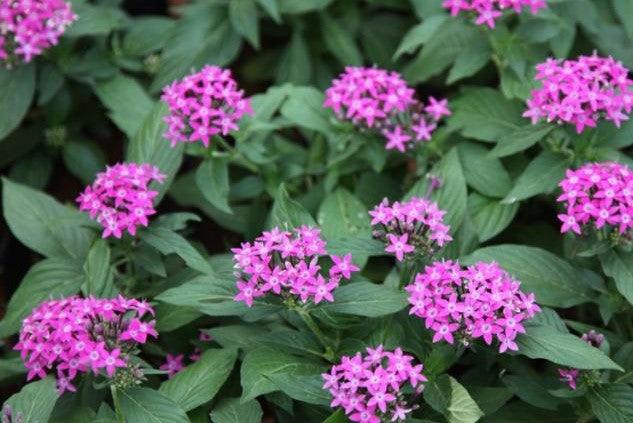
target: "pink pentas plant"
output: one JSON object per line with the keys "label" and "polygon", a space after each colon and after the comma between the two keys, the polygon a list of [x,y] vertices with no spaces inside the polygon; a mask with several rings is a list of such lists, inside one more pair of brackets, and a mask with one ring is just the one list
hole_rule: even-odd
{"label": "pink pentas plant", "polygon": [[[581,379],[582,374],[579,369],[572,368],[568,369],[564,368],[559,368],[558,371],[560,381],[568,385],[569,389],[576,390],[578,386]],[[601,334],[591,329],[590,331],[582,335],[581,339],[586,342],[590,345],[596,348],[600,348],[604,341],[604,335]]]}
{"label": "pink pentas plant", "polygon": [[600,163],[588,163],[575,170],[567,170],[565,178],[559,183],[563,193],[556,200],[564,204],[565,212],[557,216],[562,223],[561,233],[573,232],[579,235],[586,235],[590,229],[601,231],[610,232],[628,236],[633,228],[633,172],[625,165],[613,162],[604,162]]}
{"label": "pink pentas plant", "polygon": [[370,212],[373,236],[388,243],[384,251],[394,254],[399,262],[422,255],[426,256],[431,255],[451,241],[452,238],[449,233],[450,227],[444,223],[443,219],[446,212],[440,209],[435,202],[424,198],[414,197],[407,201],[390,203],[386,198]]}
{"label": "pink pentas plant", "polygon": [[[164,363],[158,368],[167,372],[168,378],[172,378],[176,374],[185,368],[184,360],[186,356],[183,354],[167,354]],[[201,347],[196,346],[193,351],[188,355],[188,359],[192,362],[195,362],[199,360],[203,351]],[[211,342],[213,338],[210,334],[199,330],[198,341],[205,343]]]}
{"label": "pink pentas plant", "polygon": [[212,138],[217,135],[225,136],[239,129],[238,122],[245,113],[252,113],[250,101],[238,87],[237,83],[234,79],[230,70],[207,64],[201,71],[194,73],[174,82],[163,89],[162,100],[169,106],[169,113],[165,118],[168,128],[165,137],[171,141],[172,147],[181,142],[201,142],[205,147],[209,146]]}
{"label": "pink pentas plant", "polygon": [[57,44],[60,37],[66,29],[77,17],[73,12],[70,4],[62,0],[0,0],[0,62],[10,66],[16,61],[30,62],[33,58],[41,54],[47,49]]}
{"label": "pink pentas plant", "polygon": [[429,141],[441,118],[451,114],[447,106],[447,100],[438,100],[430,96],[427,105],[415,98],[415,92],[398,73],[374,67],[369,68],[349,66],[332,83],[325,93],[324,107],[332,109],[340,120],[349,121],[363,130],[370,130],[381,134],[386,140],[386,149],[395,149],[402,152],[421,141]]}
{"label": "pink pentas plant", "polygon": [[265,232],[252,243],[245,242],[238,248],[233,248],[238,290],[235,300],[243,302],[251,308],[255,299],[270,294],[279,295],[286,299],[292,298],[304,303],[311,301],[315,304],[325,301],[334,302],[333,292],[342,279],[350,279],[352,274],[360,269],[352,261],[351,253],[341,257],[333,255],[328,256],[333,264],[327,273],[323,271],[319,261],[319,256],[327,256],[326,243],[322,238],[318,228],[303,226],[291,231],[285,231],[278,228]]}
{"label": "pink pentas plant", "polygon": [[541,81],[541,87],[533,90],[527,102],[528,108],[522,116],[530,118],[533,124],[543,119],[549,122],[569,123],[575,126],[577,132],[581,133],[588,127],[595,127],[601,118],[611,121],[618,127],[625,121],[633,108],[633,81],[628,77],[630,71],[612,57],[601,57],[595,53],[590,56],[581,56],[574,60],[565,60],[549,58],[547,61],[536,66],[536,79]]}
{"label": "pink pentas plant", "polygon": [[449,10],[452,16],[456,16],[462,13],[471,13],[475,15],[475,23],[478,25],[486,25],[494,30],[497,21],[503,14],[504,10],[511,10],[518,14],[522,13],[523,11],[528,10],[533,14],[537,14],[541,9],[546,7],[546,0],[444,0],[442,4],[444,8]]}
{"label": "pink pentas plant", "polygon": [[148,164],[123,163],[108,167],[105,171],[98,174],[93,184],[85,188],[77,199],[80,210],[88,212],[91,218],[95,220],[103,226],[103,239],[112,236],[120,239],[125,231],[132,235],[136,234],[137,226],[147,226],[149,222],[148,217],[156,213],[153,204],[153,200],[159,193],[150,189],[149,184],[154,181],[162,183],[165,177],[156,166]]}
{"label": "pink pentas plant", "polygon": [[413,391],[417,397],[424,388],[423,382],[428,381],[422,372],[423,364],[416,364],[414,357],[403,352],[401,348],[390,351],[385,350],[381,344],[375,348],[367,348],[363,355],[359,352],[352,356],[343,356],[339,364],[332,366],[329,372],[321,375],[325,381],[323,388],[329,391],[333,398],[330,407],[341,407],[352,422],[380,423],[387,422],[405,421],[408,414],[418,407],[414,401],[408,401],[408,393]]}
{"label": "pink pentas plant", "polygon": [[91,372],[113,378],[120,368],[128,369],[133,375],[138,375],[139,371],[131,366],[129,359],[138,345],[146,343],[149,338],[159,336],[154,328],[155,321],[143,319],[146,315],[154,315],[154,309],[146,302],[120,296],[112,299],[84,298],[75,296],[64,299],[45,301],[33,310],[29,316],[24,319],[17,344],[14,349],[20,352],[21,357],[28,371],[27,381],[36,377],[43,378],[50,373],[56,375],[59,392],[76,390],[72,382],[79,374]]}
{"label": "pink pentas plant", "polygon": [[424,320],[425,327],[433,332],[433,342],[445,341],[451,344],[460,342],[467,347],[473,339],[482,339],[488,346],[495,340],[499,341],[499,352],[518,349],[515,339],[518,334],[526,332],[523,323],[540,311],[533,294],[527,294],[521,291],[520,282],[514,279],[496,263],[479,262],[471,266],[464,268],[455,261],[436,261],[425,267],[424,271],[416,275],[414,282],[405,288],[409,295],[410,313]]}

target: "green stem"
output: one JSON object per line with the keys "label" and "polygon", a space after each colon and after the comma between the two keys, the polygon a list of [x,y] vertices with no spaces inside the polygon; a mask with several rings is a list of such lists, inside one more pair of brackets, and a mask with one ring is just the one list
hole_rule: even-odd
{"label": "green stem", "polygon": [[117,389],[114,385],[110,385],[110,388],[113,402],[114,410],[116,415],[117,421],[121,423],[125,423],[125,418],[120,408],[120,405],[118,396]]}
{"label": "green stem", "polygon": [[259,173],[259,169],[257,165],[252,162],[247,158],[239,151],[233,147],[223,138],[218,136],[219,137],[214,137],[217,141],[226,151],[230,153],[231,160],[240,165],[244,167],[254,173]]}
{"label": "green stem", "polygon": [[314,334],[325,349],[324,358],[329,361],[333,361],[333,351],[327,338],[325,334],[323,333],[314,320],[306,310],[302,309],[297,309],[298,313],[306,325]]}

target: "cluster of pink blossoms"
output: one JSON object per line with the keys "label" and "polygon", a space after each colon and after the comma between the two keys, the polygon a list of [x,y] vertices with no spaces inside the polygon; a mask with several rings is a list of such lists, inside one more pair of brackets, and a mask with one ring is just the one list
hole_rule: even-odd
{"label": "cluster of pink blossoms", "polygon": [[413,257],[417,254],[426,255],[432,255],[436,250],[452,240],[449,233],[450,227],[444,224],[443,217],[446,212],[438,208],[435,202],[422,198],[414,197],[405,202],[394,202],[391,206],[386,198],[370,212],[372,219],[371,223],[374,227],[373,236],[388,243],[385,251],[392,253],[396,256],[397,260],[402,261]]}
{"label": "cluster of pink blossoms", "polygon": [[[579,369],[571,368],[573,369],[557,369],[560,377],[560,381],[566,383],[571,390],[576,390],[579,378],[581,374]],[[590,345],[596,348],[600,347],[604,341],[604,335],[601,334],[593,330],[589,331],[589,332],[582,335],[581,339],[586,342]]]}
{"label": "cluster of pink blossoms", "polygon": [[333,264],[326,278],[321,273],[321,267],[318,262],[319,256],[327,254],[325,241],[321,238],[319,229],[307,226],[303,226],[290,232],[276,228],[264,233],[253,243],[242,243],[241,247],[232,249],[238,280],[237,284],[238,292],[234,300],[245,302],[250,308],[254,299],[270,293],[281,295],[285,298],[296,297],[304,303],[311,299],[316,305],[324,300],[330,302],[334,301],[332,291],[338,287],[342,278],[350,279],[352,273],[360,269],[352,263],[351,253],[341,257],[330,255]]}
{"label": "cluster of pink blossoms", "polygon": [[104,373],[110,378],[114,376],[117,368],[128,367],[128,357],[138,344],[144,344],[149,336],[157,337],[154,321],[144,322],[140,319],[147,313],[154,315],[154,309],[146,302],[120,297],[112,299],[84,298],[74,296],[64,299],[46,301],[39,305],[28,317],[24,319],[18,342],[14,348],[21,352],[21,357],[28,371],[27,380],[46,377],[48,371],[54,372],[57,377],[57,384],[60,392],[77,390],[71,383],[79,373],[86,373],[91,371],[95,374]]}
{"label": "cluster of pink blossoms", "polygon": [[502,16],[502,12],[507,9],[513,9],[517,14],[522,13],[523,9],[530,9],[532,14],[536,14],[541,9],[546,7],[546,0],[443,0],[443,7],[450,10],[451,16],[457,16],[460,12],[473,13],[477,15],[475,22],[478,25],[487,25],[491,28],[495,28],[495,24],[497,19]]}
{"label": "cluster of pink blossoms", "polygon": [[89,212],[91,218],[100,223],[104,229],[102,237],[106,238],[112,235],[119,239],[126,230],[134,236],[139,225],[148,226],[148,216],[155,214],[153,199],[159,193],[149,189],[149,185],[152,181],[163,182],[165,177],[157,167],[147,164],[124,163],[108,167],[105,171],[98,174],[93,184],[85,188],[84,192],[77,198],[81,210]]}
{"label": "cluster of pink blossoms", "polygon": [[518,333],[524,333],[525,330],[521,322],[534,316],[540,309],[535,302],[534,294],[527,295],[520,290],[520,282],[515,280],[496,263],[479,262],[464,269],[455,261],[439,261],[426,266],[424,272],[417,274],[414,282],[405,288],[409,295],[408,301],[411,305],[410,313],[425,320],[425,327],[434,331],[433,342],[445,341],[453,345],[456,335],[464,345],[469,345],[471,339],[482,338],[487,345],[491,344],[495,337],[500,343],[499,352],[519,349],[514,341]]}
{"label": "cluster of pink blossoms", "polygon": [[[185,358],[184,354],[173,355],[168,353],[165,360],[165,363],[158,368],[167,372],[168,378],[172,378],[177,373],[184,369],[185,365],[183,361]],[[199,360],[203,351],[200,347],[196,347],[192,353],[188,357],[191,362],[195,362]],[[209,342],[213,339],[210,335],[204,332],[200,331],[199,333],[198,340],[202,342]]]}
{"label": "cluster of pink blossoms", "polygon": [[187,76],[165,87],[161,99],[169,106],[170,114],[164,118],[169,127],[164,136],[170,140],[173,147],[180,142],[193,142],[200,141],[208,148],[212,137],[219,134],[226,135],[231,132],[239,129],[237,123],[245,113],[252,113],[249,99],[244,98],[243,90],[238,90],[236,82],[233,78],[230,70],[221,68],[217,66],[206,65],[201,71]]}
{"label": "cluster of pink blossoms", "polygon": [[559,214],[558,218],[563,222],[561,229],[563,233],[571,231],[582,235],[582,226],[592,223],[595,229],[600,230],[604,228],[611,229],[618,228],[619,234],[629,233],[633,226],[633,172],[625,165],[613,162],[604,162],[602,163],[588,163],[576,170],[567,170],[566,177],[558,184],[562,189],[562,194],[557,200],[564,203],[566,210],[564,214]]}
{"label": "cluster of pink blossoms", "polygon": [[542,87],[532,91],[531,96],[527,101],[528,109],[522,116],[530,118],[533,124],[544,118],[549,122],[568,123],[574,124],[579,134],[587,127],[595,127],[599,118],[604,117],[619,127],[621,122],[628,119],[628,115],[633,108],[633,82],[628,76],[629,71],[619,62],[610,57],[600,57],[595,53],[591,56],[581,56],[576,60],[550,59],[536,66],[537,72],[536,79],[542,81]]}
{"label": "cluster of pink blossoms", "polygon": [[323,388],[329,390],[333,398],[330,407],[342,407],[348,417],[352,422],[379,423],[386,421],[404,421],[415,406],[407,403],[405,396],[405,386],[411,385],[419,395],[424,388],[421,382],[427,382],[426,377],[422,374],[423,364],[414,364],[414,357],[404,353],[399,347],[392,351],[384,351],[381,344],[375,349],[367,348],[364,356],[359,352],[354,357],[343,356],[340,364],[334,365],[328,373],[321,374],[325,382]]}
{"label": "cluster of pink blossoms", "polygon": [[360,128],[380,132],[387,140],[386,148],[402,151],[420,141],[428,141],[441,118],[451,114],[447,106],[447,100],[439,100],[429,96],[429,105],[424,104],[415,98],[415,92],[398,73],[376,68],[347,67],[344,73],[332,82],[332,86],[327,89],[324,106],[332,109],[339,119],[350,121]]}
{"label": "cluster of pink blossoms", "polygon": [[58,43],[59,37],[64,33],[66,29],[77,17],[73,12],[69,3],[62,0],[0,0],[0,63],[5,62],[11,66],[12,59],[18,59],[28,63],[36,56],[41,54],[45,50]]}

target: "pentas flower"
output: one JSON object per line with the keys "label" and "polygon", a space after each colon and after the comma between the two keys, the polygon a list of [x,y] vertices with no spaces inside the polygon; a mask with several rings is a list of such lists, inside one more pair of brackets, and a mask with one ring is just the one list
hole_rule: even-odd
{"label": "pentas flower", "polygon": [[72,382],[78,374],[91,372],[112,378],[119,368],[129,367],[128,357],[135,352],[137,345],[145,343],[149,337],[157,337],[154,320],[142,321],[144,315],[149,314],[154,315],[154,309],[145,302],[121,297],[110,299],[101,299],[92,297],[84,298],[75,296],[64,299],[44,301],[23,321],[18,342],[14,349],[20,351],[22,359],[28,371],[27,381],[36,377],[43,378],[50,372],[57,376],[57,385],[60,392],[76,390]]}
{"label": "pentas flower", "polygon": [[214,135],[227,135],[231,132],[239,129],[237,123],[245,113],[252,113],[249,99],[245,98],[243,90],[239,90],[236,82],[233,78],[230,70],[221,68],[217,66],[206,65],[200,72],[194,73],[165,87],[161,99],[168,105],[170,114],[165,117],[168,129],[164,136],[171,141],[171,145],[175,146],[180,142],[200,142],[207,148]]}
{"label": "pentas flower", "polygon": [[327,90],[324,107],[332,109],[339,119],[351,122],[361,129],[374,131],[383,135],[387,141],[385,149],[396,149],[402,152],[420,141],[429,141],[441,118],[451,114],[447,106],[447,100],[440,100],[430,97],[427,105],[415,98],[415,92],[398,73],[376,68],[346,67],[345,72],[335,79]]}
{"label": "pentas flower", "polygon": [[622,121],[627,120],[633,106],[633,81],[628,76],[629,70],[611,57],[601,57],[595,53],[591,56],[581,56],[574,60],[565,60],[549,58],[547,61],[536,66],[536,79],[542,81],[541,87],[532,91],[531,95],[527,102],[528,109],[522,116],[530,118],[533,124],[543,119],[552,122],[573,124],[579,134],[587,127],[595,127],[600,117],[609,120],[619,127]]}
{"label": "pentas flower", "polygon": [[468,13],[472,13],[476,15],[475,23],[478,25],[486,25],[491,28],[495,28],[496,21],[502,16],[504,10],[508,9],[512,9],[515,13],[519,14],[528,9],[532,14],[536,14],[541,9],[546,7],[546,0],[444,0],[442,4],[444,8],[449,10],[452,16],[456,16],[463,12]]}
{"label": "pentas flower", "polygon": [[352,422],[374,423],[404,421],[409,413],[418,407],[412,402],[407,402],[406,388],[412,387],[417,394],[421,393],[424,388],[423,383],[428,379],[422,374],[423,364],[415,364],[415,359],[398,348],[393,351],[385,351],[381,344],[374,349],[368,347],[364,355],[359,352],[353,356],[343,356],[340,363],[333,366],[328,373],[321,374],[325,382],[323,388],[328,390],[333,398],[330,407],[341,407]]}
{"label": "pentas flower", "polygon": [[171,378],[177,373],[181,371],[185,367],[183,363],[184,356],[183,354],[175,355],[167,354],[165,363],[158,368],[161,370],[167,371],[168,377]]}
{"label": "pentas flower", "polygon": [[238,292],[234,300],[243,302],[251,308],[254,299],[269,294],[280,295],[285,299],[294,298],[303,303],[310,301],[317,304],[323,301],[334,302],[333,293],[342,279],[350,279],[352,273],[360,269],[353,264],[351,253],[341,257],[332,255],[328,256],[334,264],[327,273],[323,273],[318,258],[327,254],[325,241],[321,238],[319,229],[306,226],[290,231],[284,231],[276,228],[264,233],[253,243],[242,243],[241,248],[233,248]]}
{"label": "pentas flower", "polygon": [[385,250],[395,255],[398,261],[410,259],[417,255],[432,255],[437,249],[442,247],[453,239],[449,234],[450,227],[444,224],[443,218],[446,212],[440,209],[435,202],[423,198],[413,197],[409,200],[404,202],[395,202],[391,205],[386,198],[369,213],[372,218],[371,223],[373,227],[373,236],[388,243]]}
{"label": "pentas flower", "polygon": [[90,217],[100,223],[103,227],[103,238],[114,236],[120,239],[125,231],[134,236],[139,225],[148,226],[148,217],[156,213],[153,204],[153,199],[158,195],[157,191],[150,190],[149,185],[152,181],[163,182],[165,177],[158,168],[149,164],[123,163],[108,167],[105,171],[98,174],[93,184],[85,188],[84,192],[77,198],[80,210],[89,212]]}
{"label": "pentas flower", "polygon": [[559,183],[563,193],[556,199],[565,206],[565,213],[557,215],[562,222],[561,233],[572,232],[581,235],[592,229],[631,237],[633,226],[633,172],[625,165],[613,162],[604,162],[600,163],[588,163],[575,170],[569,169],[566,173],[566,177]]}
{"label": "pentas flower", "polygon": [[[579,369],[564,369],[562,368],[558,370],[560,381],[567,384],[571,390],[576,390],[582,373]],[[590,345],[596,348],[600,347],[604,341],[604,335],[601,334],[591,329],[590,331],[582,335],[581,339],[586,342]]]}
{"label": "pentas flower", "polygon": [[29,62],[36,56],[40,55],[47,49],[57,44],[60,37],[66,29],[77,17],[73,12],[70,4],[62,0],[0,0],[0,63],[10,66],[17,61]]}
{"label": "pentas flower", "polygon": [[488,346],[496,339],[499,343],[499,352],[519,349],[515,341],[517,334],[526,332],[523,323],[540,311],[533,294],[526,294],[520,290],[520,282],[514,279],[496,263],[479,262],[466,268],[453,261],[437,261],[425,267],[424,271],[416,275],[414,282],[405,288],[409,295],[410,313],[424,320],[425,327],[434,333],[433,342],[445,341],[451,344],[458,340],[467,346],[471,340],[481,338]]}

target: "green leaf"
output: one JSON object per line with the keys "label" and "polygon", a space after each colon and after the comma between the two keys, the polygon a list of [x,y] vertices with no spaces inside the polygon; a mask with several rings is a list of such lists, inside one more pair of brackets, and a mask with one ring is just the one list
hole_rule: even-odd
{"label": "green leaf", "polygon": [[441,413],[445,416],[448,423],[473,423],[479,420],[483,415],[482,411],[464,387],[452,377],[444,374],[433,380],[426,386],[424,393],[425,399],[433,409]]}
{"label": "green leaf", "polygon": [[167,176],[163,184],[154,184],[153,188],[160,193],[156,200],[157,203],[168,189],[176,175],[182,161],[184,148],[183,143],[179,143],[176,147],[171,147],[169,142],[163,136],[167,128],[163,118],[167,111],[167,107],[164,103],[158,102],[143,122],[139,130],[129,144],[126,157],[127,162],[146,163],[155,165]]}
{"label": "green leaf", "polygon": [[[300,28],[295,27],[289,43],[281,56],[275,77],[275,80],[277,84],[288,82],[298,85],[305,85],[310,83],[312,78],[312,60],[307,44]],[[300,111],[290,110],[291,116],[301,120]]]}
{"label": "green leaf", "polygon": [[47,299],[64,297],[77,293],[85,279],[80,263],[61,258],[50,258],[36,263],[27,273],[22,280],[8,305],[4,319],[0,323],[0,337],[5,337],[17,332],[23,319],[40,303]]}
{"label": "green leaf", "polygon": [[458,56],[447,77],[447,84],[452,84],[461,79],[474,75],[486,65],[490,59],[491,55],[491,51],[488,44],[478,44],[466,50]]}
{"label": "green leaf", "polygon": [[512,187],[512,182],[508,173],[499,160],[494,158],[489,158],[489,150],[479,144],[469,143],[461,143],[458,148],[460,158],[466,182],[475,189],[486,196],[502,198],[509,192]]}
{"label": "green leaf", "polygon": [[485,141],[495,142],[500,137],[519,128],[522,122],[521,114],[524,106],[518,102],[506,99],[499,91],[491,88],[479,87],[464,89],[460,97],[453,101],[450,107],[454,109],[453,115],[448,119],[449,127],[460,130],[465,137]]}
{"label": "green leaf", "polygon": [[[8,399],[5,404],[11,407],[13,416],[21,414],[23,423],[44,423],[48,422],[59,396],[56,389],[55,379],[52,376],[45,379],[29,383],[22,388],[20,392],[15,394]],[[14,417],[14,421],[19,421]]]}
{"label": "green leaf", "polygon": [[135,387],[130,389],[119,391],[118,395],[121,411],[127,421],[137,423],[186,423],[190,422],[184,410],[182,410],[178,404],[166,397],[161,393],[152,389],[140,387]]}
{"label": "green leaf", "polygon": [[434,15],[425,20],[421,23],[414,26],[407,32],[401,41],[394,55],[393,59],[396,60],[404,53],[410,53],[421,45],[429,42],[440,27],[447,19],[448,15]]}
{"label": "green leaf", "polygon": [[277,0],[257,0],[260,5],[276,23],[281,23],[282,21],[277,2]]}
{"label": "green leaf", "polygon": [[328,406],[331,401],[331,395],[323,389],[323,379],[321,374],[301,375],[290,374],[283,372],[268,373],[267,376],[277,387],[280,390],[293,399],[299,401],[310,404]]}
{"label": "green leaf", "polygon": [[526,334],[520,335],[517,339],[520,353],[534,359],[544,359],[556,364],[581,369],[609,369],[622,370],[622,368],[614,362],[600,350],[590,345],[576,336],[561,332],[554,328],[549,326],[528,326]]}
{"label": "green leaf", "polygon": [[[435,190],[430,198],[437,203],[441,209],[447,212],[444,218],[445,223],[449,225],[451,232],[455,233],[460,226],[465,216],[467,203],[467,187],[458,153],[457,148],[453,148],[429,173],[440,178],[441,184],[440,188]],[[428,189],[429,179],[422,179],[412,187],[405,197],[407,199],[413,196],[424,197]]]}
{"label": "green leaf", "polygon": [[343,409],[339,408],[334,412],[325,420],[321,423],[349,423],[349,421],[346,416]]}
{"label": "green leaf", "polygon": [[334,129],[330,122],[330,116],[327,110],[323,108],[324,94],[312,87],[295,87],[291,90],[288,98],[281,108],[281,114],[291,122],[302,127],[320,132],[327,135],[334,133]]}
{"label": "green leaf", "polygon": [[522,291],[535,294],[537,303],[544,305],[558,307],[569,307],[593,300],[594,296],[588,283],[583,279],[579,277],[579,271],[573,268],[570,264],[553,254],[543,249],[521,245],[505,244],[477,250],[462,260],[465,264],[471,264],[479,261],[496,262],[522,283]]}
{"label": "green leaf", "polygon": [[473,192],[468,198],[468,203],[469,211],[479,239],[482,243],[494,237],[503,231],[512,221],[518,210],[518,204],[502,204],[497,200],[488,198]]}
{"label": "green leaf", "polygon": [[259,49],[260,44],[259,35],[259,22],[256,5],[254,0],[234,0],[229,2],[229,16],[232,26],[240,35],[244,36],[255,49]]}
{"label": "green leaf", "polygon": [[321,25],[324,42],[329,50],[339,61],[344,66],[358,66],[362,65],[363,61],[361,54],[351,34],[334,19],[324,12],[321,16]]}
{"label": "green leaf", "polygon": [[349,314],[368,317],[377,317],[395,313],[405,308],[407,304],[406,295],[402,292],[393,289],[383,285],[374,284],[369,282],[354,282],[340,287],[335,290],[333,294],[335,302],[320,305],[319,308],[325,311],[345,314]]}
{"label": "green leaf", "polygon": [[213,423],[261,423],[263,414],[260,404],[255,400],[250,400],[242,403],[239,398],[225,398],[217,404],[217,406],[211,411],[210,418]]}
{"label": "green leaf", "polygon": [[317,221],[326,239],[331,240],[343,237],[354,238],[352,237],[370,238],[371,236],[369,215],[365,206],[358,198],[344,188],[339,188],[332,193],[327,195],[322,204],[317,215]]}
{"label": "green leaf", "polygon": [[564,157],[545,151],[534,159],[517,179],[513,188],[501,202],[510,204],[532,197],[536,195],[553,191],[564,176],[566,170],[569,164]]}
{"label": "green leaf", "polygon": [[278,0],[279,7],[281,14],[303,14],[312,11],[325,9],[333,0],[305,0],[298,2],[294,0]]}
{"label": "green leaf", "polygon": [[[241,401],[243,403],[253,399],[258,396],[283,389],[276,384],[271,378],[272,375],[276,375],[283,374],[288,380],[299,376],[318,375],[324,370],[324,366],[315,362],[266,347],[263,347],[247,352],[243,359],[241,369],[241,383],[243,391]],[[290,395],[292,392],[285,392]]]}
{"label": "green leaf", "polygon": [[101,171],[106,167],[106,161],[105,156],[97,144],[91,141],[84,140],[78,141],[70,141],[64,144],[62,153],[64,164],[68,170],[85,184],[90,184],[94,179],[96,174]]}
{"label": "green leaf", "polygon": [[4,217],[12,233],[25,245],[43,255],[51,257],[62,257],[81,258],[85,256],[94,236],[94,232],[80,225],[89,220],[86,216],[74,209],[62,205],[48,195],[3,178],[3,207]]}
{"label": "green leaf", "polygon": [[382,242],[374,239],[367,239],[348,237],[341,237],[327,242],[327,250],[329,254],[338,255],[343,255],[350,253],[354,256],[376,256],[389,255],[384,250],[386,245]]}
{"label": "green leaf", "polygon": [[125,13],[116,6],[100,5],[94,5],[84,1],[75,1],[73,4],[73,10],[78,15],[78,19],[64,32],[65,37],[79,37],[89,35],[108,35],[111,31],[122,27],[126,19]]}
{"label": "green leaf", "polygon": [[503,383],[507,386],[509,390],[519,397],[522,400],[537,407],[556,411],[561,400],[549,394],[546,386],[540,383],[536,377],[532,377],[513,375],[506,375],[502,377]]}
{"label": "green leaf", "polygon": [[631,18],[633,15],[633,3],[627,0],[613,0],[615,10],[626,31],[629,38],[633,40],[633,22]]}
{"label": "green leaf", "polygon": [[166,16],[147,15],[134,18],[131,22],[123,39],[122,48],[126,55],[144,57],[162,48],[169,39],[176,24],[176,21]]}
{"label": "green leaf", "polygon": [[591,405],[592,410],[601,423],[629,423],[633,421],[633,388],[625,384],[602,384],[590,388],[589,392],[587,396]]}
{"label": "green leaf", "polygon": [[613,278],[618,290],[626,299],[629,303],[633,304],[633,253],[623,251],[619,249],[612,249],[599,257],[605,274]]}
{"label": "green leaf", "polygon": [[110,263],[111,254],[108,243],[102,239],[97,239],[90,249],[84,264],[85,280],[85,293],[88,295],[93,295],[97,297],[109,297],[114,294],[113,277],[113,272]]}
{"label": "green leaf", "polygon": [[211,273],[212,269],[208,263],[196,249],[183,237],[177,233],[168,229],[157,227],[151,227],[141,234],[141,239],[158,250],[165,255],[174,253],[184,260],[187,265],[191,268],[199,271],[203,273]]}
{"label": "green leaf", "polygon": [[[26,369],[23,362],[19,356],[11,358],[6,358],[0,359],[0,383],[6,383],[6,381],[16,376],[26,374]],[[0,322],[0,327],[2,326]]]}
{"label": "green leaf", "polygon": [[542,124],[530,125],[524,125],[508,133],[501,135],[496,146],[492,150],[489,154],[493,157],[504,157],[527,149],[541,140],[549,134],[555,127],[553,124],[540,123]]}
{"label": "green leaf", "polygon": [[237,355],[237,350],[231,349],[209,349],[203,353],[200,359],[183,370],[161,385],[159,391],[168,398],[174,401],[185,411],[189,411],[213,399],[232,371]]}
{"label": "green leaf", "polygon": [[308,211],[298,203],[290,198],[285,186],[282,182],[275,197],[270,217],[272,226],[278,226],[282,228],[296,228],[302,225],[316,226],[316,223]]}
{"label": "green leaf", "polygon": [[232,212],[230,205],[228,203],[228,199],[230,188],[229,184],[228,161],[224,158],[217,158],[213,157],[208,159],[201,163],[196,172],[195,178],[198,188],[203,194],[205,199],[211,203],[215,207],[224,212],[231,214]]}
{"label": "green leaf", "polygon": [[0,140],[4,139],[8,134],[18,127],[28,110],[34,95],[36,77],[34,64],[27,64],[10,70],[3,67],[0,67],[0,100]]}
{"label": "green leaf", "polygon": [[95,92],[101,101],[110,111],[109,116],[114,122],[129,138],[133,138],[154,106],[153,102],[142,86],[134,79],[118,73],[114,78],[107,80],[98,82],[95,86]]}

